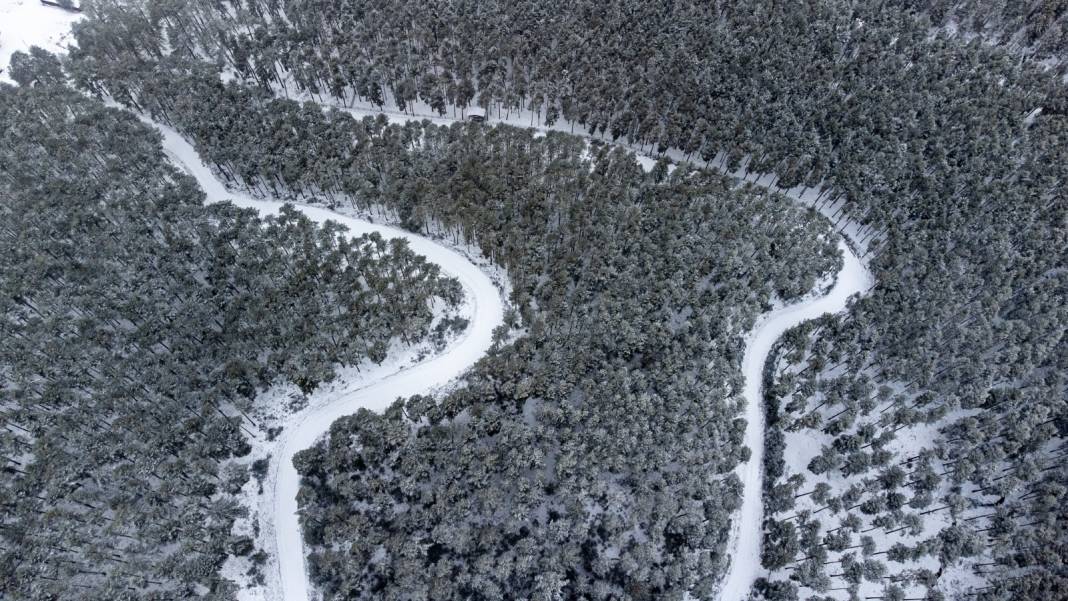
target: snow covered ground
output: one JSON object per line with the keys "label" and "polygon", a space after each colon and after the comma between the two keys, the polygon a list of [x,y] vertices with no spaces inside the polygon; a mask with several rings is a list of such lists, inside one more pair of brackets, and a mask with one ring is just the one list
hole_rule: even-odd
{"label": "snow covered ground", "polygon": [[[946,593],[969,591],[984,584],[986,579],[973,568],[975,564],[994,560],[989,547],[982,554],[947,565],[942,565],[936,553],[900,561],[890,559],[886,552],[895,544],[914,546],[956,523],[992,513],[987,507],[969,507],[956,517],[947,511],[929,511],[943,505],[941,501],[919,508],[905,508],[906,513],[920,519],[920,527],[914,532],[901,521],[891,526],[879,526],[875,519],[886,515],[881,513],[872,514],[828,511],[826,501],[817,501],[809,492],[795,499],[794,506],[771,517],[785,522],[805,512],[821,524],[821,532],[825,534],[844,527],[844,518],[851,515],[860,520],[859,532],[872,539],[876,553],[870,556],[862,552],[860,559],[876,559],[888,567],[888,579],[921,569],[940,574],[937,587]],[[803,490],[812,492],[818,484],[828,484],[833,495],[840,495],[862,479],[855,476],[846,477],[836,468],[817,475],[807,468],[823,447],[830,447],[837,436],[823,431],[818,427],[783,431],[785,445],[783,455],[786,470],[778,482],[785,482],[793,475],[802,475],[805,479]],[[918,457],[922,449],[936,448],[944,424],[981,413],[980,409],[953,409],[946,417],[932,424],[918,423],[902,428],[884,448],[894,455],[890,462],[910,472],[914,469],[908,458]],[[856,586],[859,598],[874,599],[883,597],[885,584],[892,581],[904,590],[906,598],[923,599],[928,587],[919,580],[875,581],[864,579]],[[845,434],[856,434],[864,425],[882,427],[883,412],[859,416]],[[764,575],[775,581],[788,580],[800,561]],[[910,403],[919,395],[900,382],[890,382],[894,394],[905,395]],[[844,556],[856,554],[852,547],[845,550],[828,550],[828,565],[839,563]],[[821,593],[832,599],[850,599],[850,592],[840,587],[845,582],[835,581],[833,585],[839,589]],[[956,485],[951,479],[944,479],[935,490],[934,498],[941,499]],[[843,366],[824,372],[820,377],[826,380],[848,373]],[[936,473],[951,468],[950,464],[933,457],[932,463]],[[805,368],[807,359],[785,367],[794,374]],[[832,404],[819,409],[823,415],[837,412],[841,406]],[[867,490],[856,502],[877,497]],[[981,502],[994,503],[999,495],[991,494]],[[810,588],[801,586],[802,596]]]}
{"label": "snow covered ground", "polygon": [[82,18],[80,14],[41,4],[39,0],[0,0],[0,77],[0,81],[10,83],[8,68],[11,55],[18,50],[27,51],[32,44],[53,52],[65,52],[67,44],[71,42],[71,25],[77,20]]}

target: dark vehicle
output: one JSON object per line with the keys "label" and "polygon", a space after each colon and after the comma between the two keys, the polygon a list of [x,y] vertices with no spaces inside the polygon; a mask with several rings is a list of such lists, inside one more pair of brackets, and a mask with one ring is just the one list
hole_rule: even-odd
{"label": "dark vehicle", "polygon": [[486,114],[484,110],[478,107],[474,107],[469,110],[467,116],[467,120],[477,123],[483,123],[486,119]]}
{"label": "dark vehicle", "polygon": [[76,2],[73,0],[39,0],[43,5],[55,7],[74,12],[82,12],[82,7],[80,6],[80,2]]}

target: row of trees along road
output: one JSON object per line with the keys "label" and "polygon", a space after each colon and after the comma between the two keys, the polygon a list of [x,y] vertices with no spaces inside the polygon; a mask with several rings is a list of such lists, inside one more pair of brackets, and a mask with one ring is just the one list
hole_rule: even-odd
{"label": "row of trees along road", "polygon": [[400,244],[373,235],[350,239],[338,225],[317,226],[289,207],[270,219],[225,203],[206,206],[194,180],[176,170],[163,155],[158,134],[129,114],[62,87],[56,58],[39,52],[16,56],[14,74],[28,75],[35,86],[0,85],[0,391],[0,462],[0,597],[7,599],[232,599],[235,584],[220,580],[217,572],[227,555],[253,552],[251,539],[231,536],[231,524],[244,510],[234,496],[248,478],[246,436],[259,426],[247,414],[253,394],[276,381],[289,380],[307,391],[332,377],[335,365],[382,359],[387,345],[395,338],[415,340],[427,334],[433,297],[455,305],[462,298],[461,286]]}

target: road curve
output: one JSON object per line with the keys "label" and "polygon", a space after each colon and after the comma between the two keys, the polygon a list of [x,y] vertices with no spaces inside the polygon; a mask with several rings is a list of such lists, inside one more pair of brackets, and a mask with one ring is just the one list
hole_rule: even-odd
{"label": "road curve", "polygon": [[[444,272],[460,280],[474,306],[472,319],[465,336],[451,347],[446,354],[335,397],[329,404],[300,413],[283,433],[274,489],[266,493],[274,496],[276,540],[283,600],[303,601],[309,598],[303,552],[282,553],[278,551],[303,549],[297,513],[296,493],[300,484],[291,460],[294,453],[312,444],[337,417],[353,413],[362,406],[379,412],[398,396],[410,396],[452,379],[470,366],[489,348],[492,330],[503,321],[503,300],[487,276],[458,253],[424,238],[397,229],[347,217],[319,208],[303,206],[297,207],[317,223],[329,219],[345,224],[354,235],[377,230],[387,237],[405,237],[413,250],[441,266]],[[762,488],[764,437],[764,420],[761,394],[762,370],[773,343],[789,328],[824,313],[841,311],[850,295],[867,292],[874,280],[870,271],[849,246],[841,244],[845,262],[829,295],[779,309],[763,316],[749,335],[743,361],[746,430],[744,440],[752,452],[751,459],[737,469],[743,483],[743,504],[731,543],[734,549],[728,575],[721,588],[719,601],[740,601],[746,598],[760,568],[759,554],[762,537]],[[162,132],[164,148],[197,179],[210,202],[226,200],[270,214],[277,211],[281,203],[257,199],[229,192],[203,163],[190,145],[177,132],[142,118]],[[410,115],[387,111],[362,111],[358,109],[343,109],[357,116],[385,113],[394,121],[422,120],[455,121],[430,115]],[[567,124],[561,120],[556,128],[534,127],[539,131],[562,130]],[[802,203],[802,197],[787,191],[786,195]],[[526,123],[510,123],[522,127]]]}
{"label": "road curve", "polygon": [[761,569],[760,552],[763,530],[763,464],[765,425],[763,402],[763,368],[774,344],[786,331],[804,322],[828,313],[835,313],[845,308],[848,299],[869,289],[873,281],[871,273],[848,244],[840,242],[839,247],[844,259],[843,265],[831,290],[825,295],[782,307],[762,315],[748,336],[742,366],[745,382],[742,396],[746,400],[744,444],[751,450],[751,458],[735,470],[743,484],[743,503],[732,532],[731,544],[734,548],[728,573],[720,587],[719,601],[744,601],[748,596],[752,585]]}
{"label": "road curve", "polygon": [[[440,355],[330,397],[325,402],[298,413],[287,423],[277,442],[276,455],[271,467],[274,486],[265,489],[265,505],[274,508],[273,515],[276,548],[272,550],[278,559],[280,598],[290,601],[303,601],[310,598],[301,528],[299,523],[297,498],[299,478],[292,461],[296,453],[311,446],[328,431],[333,422],[362,408],[381,412],[398,398],[429,392],[433,388],[450,382],[472,366],[491,347],[493,330],[503,323],[504,303],[500,293],[488,276],[461,254],[431,240],[399,229],[345,216],[322,208],[294,205],[304,214],[316,222],[331,220],[345,225],[354,236],[376,231],[386,238],[405,238],[414,252],[439,265],[444,273],[460,281],[472,310],[467,330]],[[189,143],[174,130],[141,117],[143,121],[155,127],[162,133],[164,150],[196,179],[206,194],[208,202],[230,201],[239,206],[253,208],[264,215],[275,214],[284,203],[254,198],[227,190],[203,162]]]}

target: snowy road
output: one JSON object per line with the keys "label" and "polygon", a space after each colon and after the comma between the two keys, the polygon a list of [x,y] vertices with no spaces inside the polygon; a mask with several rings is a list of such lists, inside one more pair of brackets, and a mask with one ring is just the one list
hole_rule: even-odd
{"label": "snowy road", "polygon": [[[294,423],[288,424],[281,439],[279,460],[272,463],[275,486],[267,492],[269,506],[274,506],[277,552],[282,600],[303,601],[310,598],[296,498],[300,481],[292,462],[293,454],[312,445],[336,419],[356,412],[360,407],[381,412],[396,398],[410,396],[451,380],[475,363],[490,346],[492,330],[503,321],[503,301],[490,279],[460,254],[428,239],[404,231],[337,214],[325,209],[301,206],[300,210],[317,222],[331,219],[346,225],[354,235],[379,230],[386,237],[406,237],[413,250],[440,265],[447,274],[459,278],[474,306],[470,329],[446,354],[354,389],[328,403],[297,415]],[[838,244],[845,260],[828,295],[813,296],[763,315],[748,336],[743,362],[746,431],[743,439],[752,452],[750,460],[739,467],[737,472],[743,483],[742,507],[732,533],[730,569],[720,591],[719,601],[743,601],[760,571],[763,511],[762,492],[764,438],[765,433],[761,383],[764,364],[773,345],[784,332],[805,321],[844,309],[849,296],[867,291],[874,281],[870,271],[848,244]],[[155,124],[164,134],[164,148],[195,177],[212,201],[229,199],[237,205],[255,208],[265,214],[275,213],[282,203],[230,193],[202,161],[187,141],[171,129]],[[415,120],[419,118],[392,114],[391,121]]]}
{"label": "snowy road", "polygon": [[[276,549],[270,549],[278,558],[280,594],[278,598],[293,601],[310,599],[310,590],[305,567],[305,556],[297,511],[298,475],[291,460],[296,453],[313,445],[338,418],[355,413],[362,407],[380,413],[398,398],[429,392],[432,388],[450,382],[474,364],[491,346],[493,330],[503,322],[504,304],[499,292],[487,275],[459,253],[426,238],[397,229],[341,215],[325,209],[296,205],[300,211],[316,222],[331,220],[345,225],[354,236],[378,230],[385,238],[405,238],[414,252],[439,265],[444,273],[457,279],[464,287],[466,299],[472,309],[470,324],[460,339],[453,342],[443,354],[372,381],[363,381],[356,387],[330,397],[328,402],[300,412],[284,428],[271,469],[275,471],[269,479],[275,485],[265,490],[267,507],[274,507],[273,525],[276,536]],[[276,213],[283,203],[258,199],[228,191],[202,161],[188,142],[170,128],[145,120],[163,133],[163,149],[190,173],[205,191],[209,203],[228,200],[239,206],[254,208],[264,215]]]}
{"label": "snowy road", "polygon": [[746,403],[745,418],[747,422],[743,443],[752,451],[750,460],[736,469],[743,483],[743,504],[732,534],[732,552],[729,572],[720,589],[719,601],[742,601],[747,598],[751,587],[760,572],[760,546],[762,539],[762,486],[765,425],[764,420],[762,378],[765,362],[776,341],[788,330],[804,322],[818,317],[825,313],[835,313],[845,308],[847,300],[853,295],[867,291],[873,282],[871,273],[847,244],[840,242],[839,249],[843,253],[844,263],[829,294],[782,307],[763,315],[748,336],[742,366],[745,382],[743,393]]}
{"label": "snowy road", "polygon": [[[273,505],[282,600],[303,601],[310,598],[296,501],[299,479],[291,459],[296,452],[312,445],[338,417],[354,413],[362,407],[380,412],[397,397],[421,393],[453,379],[477,361],[490,346],[493,329],[503,321],[503,300],[487,275],[460,254],[430,240],[404,231],[348,217],[320,208],[301,206],[297,207],[317,223],[329,219],[346,225],[354,236],[377,230],[386,237],[404,237],[413,251],[440,265],[445,273],[459,279],[474,309],[469,328],[444,354],[330,398],[331,402],[299,413],[285,429],[280,442],[280,457],[273,463],[275,487],[267,492]],[[763,316],[748,337],[743,362],[746,429],[744,440],[752,452],[751,459],[737,469],[743,483],[743,503],[732,538],[731,568],[721,588],[720,601],[742,601],[760,571],[760,545],[762,538],[762,490],[764,430],[761,383],[763,366],[774,342],[789,328],[825,313],[841,311],[851,295],[868,291],[874,280],[869,269],[846,244],[840,244],[845,260],[831,291],[823,297],[810,297],[800,303],[780,308]],[[33,0],[9,0],[0,5],[0,31],[5,39],[16,38],[20,44],[0,46],[0,68],[6,69],[10,53],[34,43],[58,51],[69,36],[69,27],[79,17],[43,6]],[[225,200],[269,214],[276,212],[282,203],[262,200],[229,192],[204,164],[189,143],[171,129],[149,122],[164,134],[164,148],[196,178],[211,202]],[[437,116],[424,106],[413,115],[370,109],[347,108],[355,117],[385,113],[392,122],[428,119],[444,125],[457,119]],[[533,127],[542,132],[552,129],[592,138],[584,128],[560,120],[555,127]],[[814,204],[819,190],[781,191],[802,204]],[[526,113],[510,119],[491,119],[522,127],[535,125]],[[774,181],[774,176],[754,177],[754,183],[768,188]],[[856,225],[847,224],[842,231],[853,240],[858,240]],[[637,159],[648,170],[655,159],[639,154]],[[830,217],[834,207],[823,207],[819,210]],[[682,154],[675,150],[668,155],[678,159]]]}

